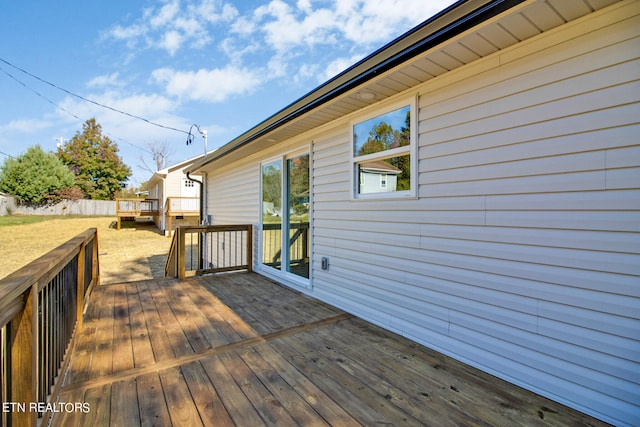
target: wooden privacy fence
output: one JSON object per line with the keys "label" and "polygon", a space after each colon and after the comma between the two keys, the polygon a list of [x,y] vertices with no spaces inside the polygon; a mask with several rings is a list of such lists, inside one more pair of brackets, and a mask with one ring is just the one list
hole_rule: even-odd
{"label": "wooden privacy fence", "polygon": [[252,224],[242,225],[190,226],[177,228],[172,241],[165,266],[165,276],[182,278],[195,275],[240,270],[252,271],[253,244],[253,228]]}
{"label": "wooden privacy fence", "polygon": [[6,277],[0,280],[0,382],[2,402],[9,403],[11,410],[0,410],[1,426],[36,426],[39,418],[44,418],[39,422],[45,425],[51,413],[45,409],[47,403],[56,402],[59,382],[68,364],[67,353],[71,347],[76,329],[81,325],[85,302],[94,286],[99,283],[99,271],[97,230],[93,228],[79,235]]}
{"label": "wooden privacy fence", "polygon": [[[26,215],[72,215],[95,216],[112,216],[116,214],[116,202],[112,200],[92,200],[80,199],[78,200],[64,200],[55,204],[42,206],[17,205],[12,209],[12,213]],[[0,215],[2,215],[2,210],[0,206]]]}

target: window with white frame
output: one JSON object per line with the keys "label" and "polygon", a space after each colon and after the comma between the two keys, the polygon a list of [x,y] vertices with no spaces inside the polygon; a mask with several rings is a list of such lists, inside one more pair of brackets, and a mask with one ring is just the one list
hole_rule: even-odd
{"label": "window with white frame", "polygon": [[415,194],[415,179],[412,175],[412,165],[415,160],[415,126],[413,126],[415,100],[403,103],[397,104],[372,114],[353,124],[352,129],[352,155],[354,194],[354,198],[399,197],[411,196]]}

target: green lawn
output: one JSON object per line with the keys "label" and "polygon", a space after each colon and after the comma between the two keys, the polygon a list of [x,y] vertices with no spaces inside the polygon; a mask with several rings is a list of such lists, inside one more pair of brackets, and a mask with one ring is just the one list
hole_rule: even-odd
{"label": "green lawn", "polygon": [[33,224],[42,222],[46,221],[57,220],[71,220],[75,219],[92,218],[81,215],[6,215],[4,216],[0,216],[0,227],[5,226],[13,226]]}
{"label": "green lawn", "polygon": [[49,220],[59,218],[55,216],[19,215],[6,215],[4,216],[0,216],[0,227],[5,226],[13,226],[18,225],[31,224]]}

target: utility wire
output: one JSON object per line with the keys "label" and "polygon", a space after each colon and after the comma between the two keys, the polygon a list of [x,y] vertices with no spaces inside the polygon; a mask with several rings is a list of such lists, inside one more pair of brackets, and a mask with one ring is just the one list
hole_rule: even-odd
{"label": "utility wire", "polygon": [[22,72],[27,75],[68,94],[72,96],[106,109],[140,120],[154,126],[183,133],[188,135],[190,133],[183,130],[153,122],[145,118],[129,113],[117,109],[97,102],[89,99],[58,86],[35,75],[17,66],[0,57],[0,61]]}
{"label": "utility wire", "polygon": [[5,156],[13,159],[17,159],[17,158],[13,156],[8,154],[1,151],[0,150],[0,154],[4,155]]}
{"label": "utility wire", "polygon": [[[59,109],[65,112],[76,119],[82,121],[80,117],[66,109],[61,106],[32,88],[11,74],[1,67],[0,66],[0,71],[1,71],[15,81],[24,87],[54,106]],[[102,132],[113,139],[117,139],[136,148],[149,154],[153,154],[152,152],[144,148],[138,146],[128,141],[118,137],[113,136],[106,132]],[[6,154],[0,152],[2,154]]]}
{"label": "utility wire", "polygon": [[27,89],[31,91],[51,104],[63,111],[69,114],[79,120],[82,120],[78,116],[70,112],[43,95],[32,88],[28,86],[23,82],[18,79],[14,76],[1,67],[0,66],[0,70],[9,77]]}

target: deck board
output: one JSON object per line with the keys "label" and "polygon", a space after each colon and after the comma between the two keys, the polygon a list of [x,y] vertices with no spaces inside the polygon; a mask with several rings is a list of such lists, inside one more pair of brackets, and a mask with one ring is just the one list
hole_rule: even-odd
{"label": "deck board", "polygon": [[174,367],[160,371],[160,377],[164,393],[172,424],[176,426],[203,426],[195,403],[190,393],[184,377],[179,367]]}
{"label": "deck board", "polygon": [[[163,390],[159,375],[157,372],[147,374],[136,377],[138,396],[139,411],[141,422],[141,426],[145,427],[150,426],[160,426],[171,425],[171,420],[164,396]],[[94,424],[97,425],[105,425],[103,424]]]}
{"label": "deck board", "polygon": [[[152,352],[149,356],[155,361],[171,360],[175,357],[167,331],[162,325],[159,313],[152,297],[151,292],[147,283],[141,283],[136,286],[131,288],[138,291],[144,320],[146,327],[146,332],[151,345]],[[139,333],[144,333],[144,330]]]}
{"label": "deck board", "polygon": [[126,287],[128,310],[129,308],[129,321],[133,362],[133,366],[140,367],[148,366],[154,363],[153,348],[151,342],[148,326],[145,319],[138,289],[130,286]]}
{"label": "deck board", "polygon": [[215,388],[207,376],[207,374],[200,362],[194,362],[183,365],[181,369],[187,383],[189,390],[200,415],[201,420],[205,426],[227,427],[225,426],[234,427],[233,421],[226,410]]}
{"label": "deck board", "polygon": [[[104,298],[100,305],[94,338],[94,344],[89,354],[90,360],[90,366],[88,372],[89,378],[96,378],[111,373],[113,365],[113,329],[115,321],[115,305],[116,289],[113,287],[104,290]],[[73,369],[71,373],[75,373]]]}
{"label": "deck board", "polygon": [[257,274],[238,273],[186,279],[159,279],[99,286],[92,294],[60,394],[59,401],[88,403],[90,413],[55,413],[51,426],[115,426],[258,426],[455,425],[585,425],[598,426],[606,424],[493,377],[302,294],[276,284]]}
{"label": "deck board", "polygon": [[129,426],[140,425],[139,408],[137,393],[136,378],[130,378],[126,380],[116,382],[111,385],[111,403],[110,426],[115,427],[125,427]]}

